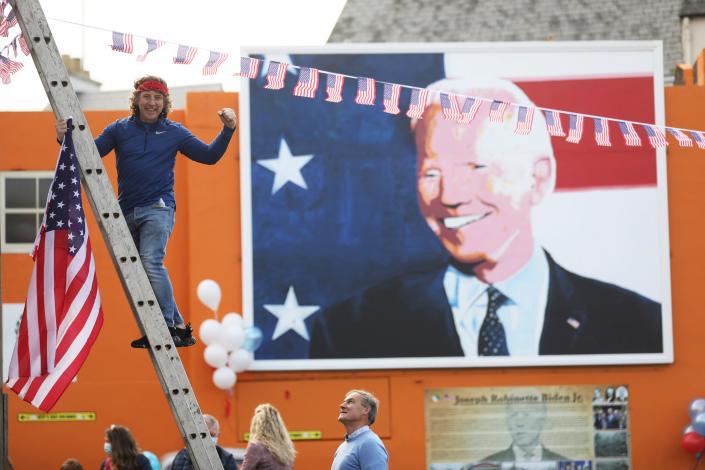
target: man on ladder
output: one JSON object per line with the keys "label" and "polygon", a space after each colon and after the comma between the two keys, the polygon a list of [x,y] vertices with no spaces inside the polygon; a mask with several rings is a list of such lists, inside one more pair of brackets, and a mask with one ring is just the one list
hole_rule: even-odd
{"label": "man on ladder", "polygon": [[[145,76],[136,80],[130,101],[132,115],[108,125],[95,141],[101,158],[115,149],[118,174],[118,200],[133,239],[176,347],[187,347],[196,344],[190,324],[185,324],[174,299],[172,285],[163,262],[166,252],[166,246],[175,221],[174,168],[177,150],[193,161],[206,164],[215,164],[225,152],[236,126],[236,113],[230,108],[219,109],[218,114],[224,126],[212,142],[208,145],[198,139],[185,127],[167,118],[171,105],[168,87],[164,80],[155,76]],[[57,119],[56,124],[57,139],[61,142],[67,129],[66,119]],[[150,348],[146,335],[131,342],[132,348]]]}

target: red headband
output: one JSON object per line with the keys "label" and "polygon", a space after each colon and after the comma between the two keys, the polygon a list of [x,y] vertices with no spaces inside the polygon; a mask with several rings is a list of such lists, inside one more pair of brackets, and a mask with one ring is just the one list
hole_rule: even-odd
{"label": "red headband", "polygon": [[136,87],[138,91],[156,91],[161,93],[165,96],[169,94],[168,87],[164,84],[158,81],[154,80],[146,80]]}

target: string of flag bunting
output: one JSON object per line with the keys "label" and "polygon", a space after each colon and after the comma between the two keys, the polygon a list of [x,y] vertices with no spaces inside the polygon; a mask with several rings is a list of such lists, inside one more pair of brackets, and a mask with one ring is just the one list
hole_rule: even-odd
{"label": "string of flag bunting", "polygon": [[[402,112],[399,106],[402,89],[410,89],[410,103],[405,115],[413,119],[421,119],[433,93],[438,93],[443,117],[461,124],[470,124],[482,106],[489,106],[489,120],[494,123],[503,123],[506,112],[510,109],[516,110],[515,134],[524,135],[530,134],[536,112],[543,113],[549,134],[554,137],[565,137],[567,142],[577,144],[582,140],[586,120],[592,121],[595,140],[598,146],[611,147],[610,124],[616,125],[627,147],[642,147],[642,139],[637,129],[642,128],[652,148],[660,148],[668,146],[667,134],[672,136],[681,147],[693,147],[694,143],[699,148],[705,150],[705,133],[699,130],[685,129],[559,110],[415,87],[394,83],[377,81],[373,78],[352,76],[313,68],[273,61],[269,61],[266,72],[264,89],[279,90],[284,88],[289,68],[298,70],[298,80],[293,91],[294,96],[312,99],[316,97],[322,75],[325,75],[326,102],[339,103],[343,101],[342,92],[346,79],[351,79],[358,88],[354,100],[357,105],[372,106],[378,102],[377,85],[382,85],[383,112],[395,115]],[[142,62],[154,51],[168,45],[177,47],[172,63],[180,65],[191,65],[201,48],[123,32],[110,31],[111,39],[109,46],[113,51],[132,55],[136,53],[136,43],[144,44],[143,53],[137,55],[136,60]],[[0,49],[0,77],[3,84],[9,84],[11,76],[24,66],[17,59],[17,48],[29,56],[29,49],[22,35],[18,34],[4,47]],[[239,56],[239,71],[232,75],[250,79],[257,79],[264,61],[258,58]],[[234,56],[224,52],[208,50],[209,56],[202,69],[203,75],[216,75],[223,64]],[[4,14],[10,0],[0,0],[0,36],[8,38],[10,29],[18,23],[11,9]],[[66,22],[86,28],[109,31],[104,29],[70,22]],[[563,127],[563,116],[567,116],[567,135]],[[10,49],[15,60],[9,58]]]}

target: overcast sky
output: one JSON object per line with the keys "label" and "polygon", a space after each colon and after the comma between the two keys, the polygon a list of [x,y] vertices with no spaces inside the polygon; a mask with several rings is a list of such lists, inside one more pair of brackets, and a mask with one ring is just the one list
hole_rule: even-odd
{"label": "overcast sky", "polygon": [[[40,0],[61,53],[83,58],[85,69],[89,71],[92,79],[102,83],[104,90],[128,89],[135,77],[148,73],[164,76],[170,86],[210,83],[220,83],[227,90],[235,91],[239,88],[240,79],[231,75],[239,68],[239,60],[230,58],[220,69],[218,75],[210,77],[202,76],[202,68],[211,50],[225,52],[237,57],[241,46],[280,46],[321,45],[326,43],[346,0],[272,0],[259,2],[239,0],[201,0],[197,1],[175,0]],[[30,57],[25,57],[20,53],[19,57],[25,67],[13,76],[11,85],[0,85],[0,111],[44,109],[48,101]],[[129,55],[110,50],[112,31],[118,31],[172,42],[149,55],[145,62],[137,62],[135,57],[146,49],[146,41],[135,37],[135,54]],[[172,65],[172,58],[175,54],[177,43],[201,48],[191,65]],[[0,49],[21,31],[16,27],[10,31],[9,39],[0,37]],[[85,27],[69,23],[77,23],[89,26]]]}

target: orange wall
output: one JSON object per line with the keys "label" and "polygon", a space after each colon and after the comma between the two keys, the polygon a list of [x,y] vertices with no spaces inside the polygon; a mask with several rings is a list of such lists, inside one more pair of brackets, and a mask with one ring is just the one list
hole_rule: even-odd
{"label": "orange wall", "polygon": [[[280,407],[290,430],[320,430],[323,440],[297,442],[299,469],[328,468],[344,430],[336,421],[338,403],[349,387],[367,387],[382,399],[379,422],[375,425],[391,455],[391,468],[422,469],[425,464],[425,445],[423,396],[425,388],[573,384],[626,383],[630,386],[632,459],[634,468],[686,468],[692,458],[678,447],[683,426],[688,423],[687,406],[693,397],[705,395],[701,332],[705,330],[701,310],[705,302],[705,248],[702,242],[705,189],[705,151],[677,149],[672,141],[668,158],[669,207],[675,364],[659,366],[580,367],[334,372],[251,372],[240,374],[232,397],[211,385],[211,369],[202,361],[203,345],[180,351],[202,409],[221,419],[223,446],[244,447],[243,433],[247,431],[252,410],[257,403],[268,401]],[[16,469],[55,468],[67,457],[77,457],[88,468],[96,468],[102,458],[103,429],[116,422],[132,429],[142,447],[159,455],[183,446],[146,351],[131,350],[128,343],[139,334],[94,220],[89,215],[106,321],[99,338],[83,369],[53,411],[96,411],[95,422],[43,423],[18,423],[17,413],[36,411],[9,392],[9,426],[10,454]],[[216,279],[224,290],[220,313],[241,310],[241,270],[238,142],[235,138],[226,155],[215,167],[199,165],[182,158],[177,163],[177,224],[169,245],[167,263],[181,309],[196,326],[211,315],[195,297],[195,285],[204,278]],[[0,170],[53,170],[57,150],[50,113],[0,113],[0,128],[5,130],[0,151]],[[202,139],[211,139],[220,127],[215,111],[223,106],[237,107],[235,93],[200,93],[189,95],[186,110],[173,113],[173,118],[183,122]],[[705,87],[679,87],[666,89],[666,115],[668,125],[705,129]],[[2,257],[2,302],[23,303],[32,266],[29,256],[4,253]],[[94,133],[125,112],[89,112],[88,119]],[[114,184],[114,161],[111,155],[104,160]]]}

